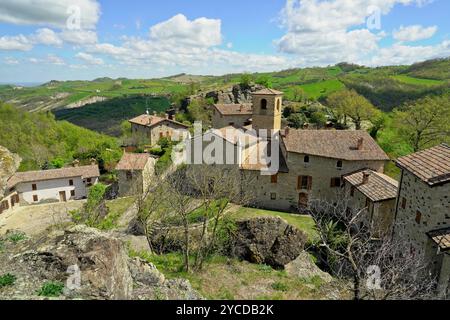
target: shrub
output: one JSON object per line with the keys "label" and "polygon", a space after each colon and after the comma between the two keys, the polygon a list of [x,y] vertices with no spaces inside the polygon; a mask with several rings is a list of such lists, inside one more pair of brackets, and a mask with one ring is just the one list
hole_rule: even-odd
{"label": "shrub", "polygon": [[276,282],[271,285],[274,290],[283,292],[287,292],[289,290],[288,285],[282,282]]}
{"label": "shrub", "polygon": [[15,232],[8,236],[8,240],[14,243],[15,244],[26,239],[26,235],[24,233],[20,232]]}
{"label": "shrub", "polygon": [[165,152],[164,151],[161,147],[155,147],[150,149],[150,154],[160,157],[160,156],[164,155]]}
{"label": "shrub", "polygon": [[63,283],[56,281],[55,282],[51,281],[43,284],[43,285],[37,294],[40,296],[49,297],[59,297],[63,293],[64,285]]}
{"label": "shrub", "polygon": [[8,273],[1,276],[0,277],[0,288],[8,286],[10,286],[14,285],[15,281],[16,281],[16,277],[13,275],[9,273]]}
{"label": "shrub", "polygon": [[163,137],[159,139],[158,144],[161,148],[162,149],[166,149],[171,146],[171,142],[167,137]]}

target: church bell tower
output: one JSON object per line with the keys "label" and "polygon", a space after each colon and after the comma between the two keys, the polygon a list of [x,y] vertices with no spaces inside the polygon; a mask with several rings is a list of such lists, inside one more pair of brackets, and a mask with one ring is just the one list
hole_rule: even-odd
{"label": "church bell tower", "polygon": [[268,130],[268,134],[270,132],[277,131],[281,129],[281,123],[282,101],[283,93],[279,91],[271,89],[265,89],[252,93],[253,107],[253,128],[257,131],[264,129]]}

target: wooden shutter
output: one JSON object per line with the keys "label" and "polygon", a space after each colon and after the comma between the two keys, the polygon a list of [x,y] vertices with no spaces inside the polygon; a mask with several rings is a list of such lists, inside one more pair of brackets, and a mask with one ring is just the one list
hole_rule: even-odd
{"label": "wooden shutter", "polygon": [[330,187],[333,188],[335,187],[335,179],[333,178],[331,178]]}
{"label": "wooden shutter", "polygon": [[300,190],[301,188],[301,186],[302,176],[298,176],[297,183],[297,189]]}
{"label": "wooden shutter", "polygon": [[308,180],[307,189],[310,190],[312,189],[312,176],[308,176]]}

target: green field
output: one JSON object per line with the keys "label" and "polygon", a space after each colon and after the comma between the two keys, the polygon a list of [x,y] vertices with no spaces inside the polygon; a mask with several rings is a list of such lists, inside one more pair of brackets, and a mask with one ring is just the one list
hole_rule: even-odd
{"label": "green field", "polygon": [[321,97],[325,97],[329,95],[329,94],[342,89],[346,86],[338,80],[327,80],[325,81],[303,85],[299,86],[304,90],[307,95],[309,99],[317,99]]}
{"label": "green field", "polygon": [[444,81],[437,80],[425,79],[416,78],[405,75],[396,75],[391,77],[399,81],[404,83],[416,85],[431,86],[436,86],[444,84]]}

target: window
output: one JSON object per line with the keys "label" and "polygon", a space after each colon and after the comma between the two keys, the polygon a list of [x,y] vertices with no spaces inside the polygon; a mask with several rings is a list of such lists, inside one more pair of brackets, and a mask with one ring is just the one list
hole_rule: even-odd
{"label": "window", "polygon": [[70,193],[71,197],[75,197],[75,190],[71,190]]}
{"label": "window", "polygon": [[354,185],[353,187],[352,185],[350,192],[350,196],[353,197],[354,197],[355,189]]}
{"label": "window", "polygon": [[37,185],[36,184],[32,184],[32,190],[35,191],[37,190]]}
{"label": "window", "polygon": [[277,198],[277,194],[275,193],[271,193],[270,197],[271,195],[271,200],[276,200]]}
{"label": "window", "polygon": [[312,177],[308,176],[299,176],[298,179],[298,183],[297,188],[300,190],[311,190],[312,186]]}
{"label": "window", "polygon": [[407,202],[406,197],[405,199],[403,196],[401,205],[402,209],[406,209],[406,206]]}
{"label": "window", "polygon": [[274,174],[276,175],[272,175],[271,178],[271,183],[276,184],[278,181],[278,174]]}
{"label": "window", "polygon": [[420,224],[421,222],[422,217],[422,213],[419,211],[416,212],[416,216],[415,220],[417,224]]}
{"label": "window", "polygon": [[337,167],[338,169],[342,169],[343,167],[343,163],[340,159],[338,162],[337,160]]}
{"label": "window", "polygon": [[69,185],[72,186],[74,185],[74,183],[72,179],[70,180],[69,181]]}
{"label": "window", "polygon": [[335,177],[337,178],[332,178],[331,181],[330,186],[331,188],[340,187],[341,185],[341,178],[339,177]]}
{"label": "window", "polygon": [[126,174],[126,179],[129,180],[127,181],[132,180],[133,176],[132,172],[131,171],[127,171]]}
{"label": "window", "polygon": [[236,124],[234,122],[230,122],[229,125],[230,126],[234,126]]}
{"label": "window", "polygon": [[34,202],[38,202],[38,195],[33,195],[33,200]]}
{"label": "window", "polygon": [[309,163],[310,161],[310,157],[309,156],[305,156],[304,159],[304,163]]}
{"label": "window", "polygon": [[87,178],[87,182],[90,183],[92,182],[92,179],[91,178]]}
{"label": "window", "polygon": [[267,101],[266,99],[262,99],[261,102],[261,109],[263,110],[267,110]]}

